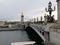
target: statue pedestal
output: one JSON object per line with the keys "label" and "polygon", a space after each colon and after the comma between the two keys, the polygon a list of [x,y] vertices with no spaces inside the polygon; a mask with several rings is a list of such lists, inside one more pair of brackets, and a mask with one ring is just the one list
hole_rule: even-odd
{"label": "statue pedestal", "polygon": [[53,16],[47,16],[47,22],[52,23],[54,23],[54,19],[55,20]]}

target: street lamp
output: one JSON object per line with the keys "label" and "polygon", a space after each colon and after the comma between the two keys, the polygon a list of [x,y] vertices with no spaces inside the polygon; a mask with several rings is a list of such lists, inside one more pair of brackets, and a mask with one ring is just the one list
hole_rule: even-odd
{"label": "street lamp", "polygon": [[52,6],[52,3],[50,2],[47,4],[50,6]]}
{"label": "street lamp", "polygon": [[48,11],[51,18],[52,11],[55,11],[55,5],[53,10],[52,8],[52,5],[51,0],[48,4],[48,10],[46,7],[45,9],[47,13]]}
{"label": "street lamp", "polygon": [[52,8],[52,5],[51,0],[48,4],[48,8],[49,9],[45,8],[46,12],[49,12],[49,14],[47,18],[47,21],[50,22],[54,22],[53,19],[54,21],[53,16],[50,15],[52,15],[52,11],[55,11],[55,5],[53,10]]}

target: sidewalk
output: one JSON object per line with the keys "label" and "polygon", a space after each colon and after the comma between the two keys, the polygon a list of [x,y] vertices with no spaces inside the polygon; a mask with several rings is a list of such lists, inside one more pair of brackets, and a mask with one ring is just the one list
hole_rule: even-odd
{"label": "sidewalk", "polygon": [[57,45],[51,42],[46,42],[46,44],[44,45]]}
{"label": "sidewalk", "polygon": [[60,45],[60,33],[54,32],[50,32],[50,40],[51,42],[57,44],[55,45]]}

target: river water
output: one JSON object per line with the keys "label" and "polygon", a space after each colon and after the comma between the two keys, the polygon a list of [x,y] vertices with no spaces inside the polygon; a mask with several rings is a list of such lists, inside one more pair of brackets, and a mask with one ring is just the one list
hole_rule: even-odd
{"label": "river water", "polygon": [[24,31],[1,31],[0,34],[0,45],[11,45],[12,42],[18,42],[29,41],[29,39],[27,33]]}

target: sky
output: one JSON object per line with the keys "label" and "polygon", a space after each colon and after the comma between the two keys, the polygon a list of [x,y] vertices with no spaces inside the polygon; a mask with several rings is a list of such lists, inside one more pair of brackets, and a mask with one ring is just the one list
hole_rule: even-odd
{"label": "sky", "polygon": [[[38,17],[40,21],[40,17],[45,15],[45,12],[47,15],[48,13],[46,13],[45,9],[47,6],[48,8],[48,2],[51,1],[52,3],[52,9],[55,5],[56,6],[56,10],[51,14],[56,16],[53,18],[57,19],[57,4],[56,0],[0,0],[0,21],[3,21],[1,20],[6,21],[20,21],[21,19],[21,15],[22,11],[24,15],[24,20],[27,21],[31,19],[36,18]],[[44,18],[44,17],[43,16],[43,18]]]}

